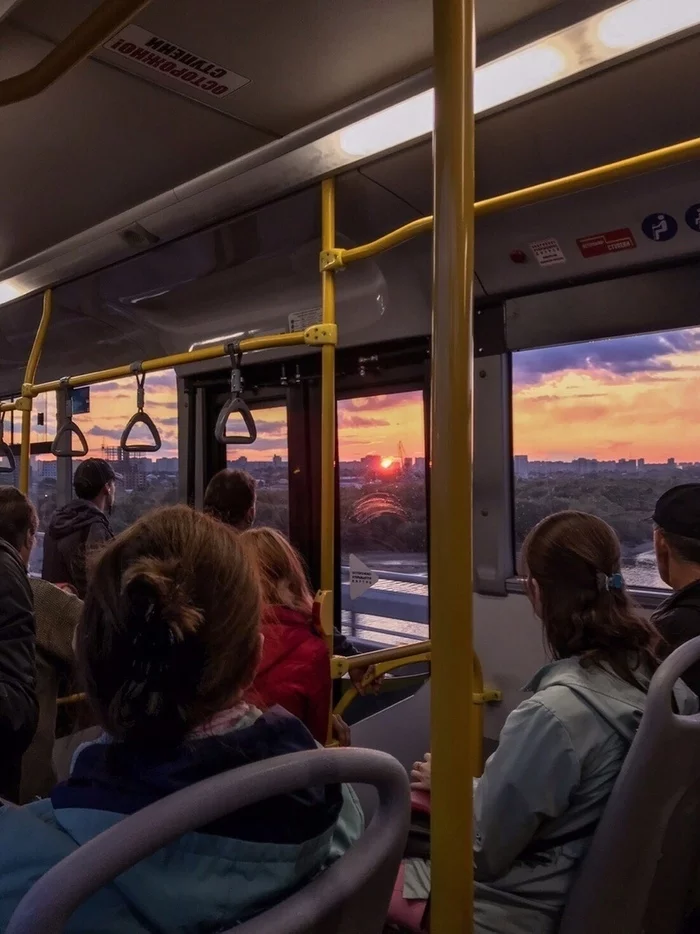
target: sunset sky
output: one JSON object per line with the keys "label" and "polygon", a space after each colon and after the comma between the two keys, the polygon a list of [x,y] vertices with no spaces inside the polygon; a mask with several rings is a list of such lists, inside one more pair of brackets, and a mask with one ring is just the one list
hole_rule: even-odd
{"label": "sunset sky", "polygon": [[700,329],[696,328],[519,352],[513,355],[513,413],[514,453],[528,455],[531,460],[571,460],[580,456],[609,460],[623,458],[644,458],[649,462],[664,462],[671,456],[680,462],[700,460],[700,440],[695,427],[700,388]]}

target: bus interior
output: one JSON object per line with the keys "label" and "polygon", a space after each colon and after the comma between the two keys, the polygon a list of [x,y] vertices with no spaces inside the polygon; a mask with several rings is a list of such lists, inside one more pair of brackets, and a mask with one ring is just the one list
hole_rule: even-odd
{"label": "bus interior", "polygon": [[[432,371],[447,367],[432,342],[433,259],[434,163],[433,5],[427,0],[357,0],[352,4],[260,0],[255,4],[161,0],[99,4],[98,0],[7,0],[0,4],[0,176],[0,397],[7,405],[3,436],[17,460],[0,482],[20,484],[23,384],[48,293],[52,311],[33,385],[53,388],[33,394],[28,489],[41,521],[30,572],[41,573],[42,537],[54,509],[69,500],[78,457],[53,456],[53,436],[71,417],[83,433],[86,454],[112,461],[119,480],[113,525],[118,532],[151,507],[184,501],[200,509],[208,480],[225,465],[246,468],[258,481],[258,521],[287,533],[306,561],[314,588],[325,590],[323,529],[333,531],[333,622],[388,673],[377,696],[335,698],[365,744],[395,752],[404,765],[430,743],[427,707],[435,618],[436,547],[431,499]],[[669,594],[654,565],[650,516],[660,492],[682,480],[700,480],[700,460],[692,429],[700,369],[700,212],[698,114],[693,96],[700,45],[700,6],[691,0],[477,0],[474,99],[476,214],[474,243],[472,549],[455,559],[473,567],[473,660],[463,657],[465,695],[478,694],[474,748],[479,759],[494,748],[507,715],[527,696],[522,687],[548,657],[519,573],[518,554],[526,532],[558,509],[581,509],[606,519],[621,538],[625,580],[647,613]],[[334,274],[337,330],[332,490],[322,475],[324,357],[308,332],[324,324],[321,275]],[[96,30],[102,10],[113,27],[52,84],[30,71],[89,19]],[[216,420],[230,396],[232,370],[257,428],[253,443],[221,445]],[[135,408],[151,417],[163,441],[157,453],[124,450],[119,439]],[[414,732],[407,719],[366,719],[403,699],[421,705]],[[365,257],[351,252],[413,222],[421,229]],[[139,367],[108,379],[111,368],[177,356],[177,364],[146,371],[137,400]],[[321,195],[334,192],[335,241],[327,253]],[[360,593],[353,587],[353,568],[370,570],[374,584]],[[264,346],[276,334],[296,335],[295,342]],[[68,383],[66,378],[101,372],[99,379]]]}

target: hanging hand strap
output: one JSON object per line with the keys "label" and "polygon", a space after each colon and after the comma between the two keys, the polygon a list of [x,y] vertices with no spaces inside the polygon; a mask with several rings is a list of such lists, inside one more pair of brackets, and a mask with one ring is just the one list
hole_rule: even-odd
{"label": "hanging hand strap", "polygon": [[[141,364],[135,364],[132,368],[135,372],[137,383],[137,411],[131,418],[123,431],[120,442],[121,449],[128,452],[137,453],[143,452],[153,453],[161,450],[162,442],[158,429],[149,415],[144,411],[145,399],[145,375],[141,369]],[[129,435],[137,424],[142,424],[147,427],[152,437],[152,442],[142,442],[128,443]]]}
{"label": "hanging hand strap", "polygon": [[4,430],[6,413],[4,410],[0,416],[0,458],[7,460],[7,465],[0,464],[0,474],[7,474],[14,473],[16,466],[15,457],[9,444],[4,439]]}
{"label": "hanging hand strap", "polygon": [[[64,377],[60,382],[60,390],[65,391],[65,407],[63,424],[58,429],[51,446],[51,453],[58,458],[83,457],[88,454],[89,446],[84,434],[78,426],[72,419],[73,412],[72,395],[73,391],[69,384],[69,377]],[[73,449],[73,437],[77,438],[80,445],[79,449]],[[63,450],[67,443],[68,450]]]}
{"label": "hanging hand strap", "polygon": [[[215,437],[218,442],[226,445],[251,444],[257,440],[257,428],[252,414],[248,406],[241,397],[243,386],[241,367],[241,354],[236,345],[231,344],[228,348],[232,366],[229,398],[222,408],[217,419],[215,430]],[[248,435],[231,435],[227,433],[228,420],[232,414],[240,414],[248,431]]]}

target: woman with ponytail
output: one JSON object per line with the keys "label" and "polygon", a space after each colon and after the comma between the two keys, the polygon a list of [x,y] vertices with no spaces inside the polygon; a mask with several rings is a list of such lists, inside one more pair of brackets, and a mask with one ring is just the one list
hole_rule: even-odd
{"label": "woman with ponytail", "polygon": [[[156,511],[134,524],[99,553],[91,572],[76,648],[79,669],[91,708],[104,731],[100,739],[77,750],[69,780],[57,786],[49,799],[25,807],[0,810],[0,931],[4,929],[17,903],[39,876],[81,844],[128,815],[179,789],[253,761],[316,747],[311,735],[297,719],[278,708],[263,713],[246,701],[261,654],[261,599],[258,575],[246,558],[235,533],[223,524],[181,505]],[[67,934],[134,934],[224,930],[282,899],[342,853],[361,832],[363,818],[351,790],[337,785],[310,789],[247,808],[184,837],[143,861],[83,905],[68,923]]]}
{"label": "woman with ponytail", "polygon": [[[568,510],[546,517],[528,535],[522,548],[522,570],[527,596],[540,623],[551,662],[539,670],[523,690],[533,693],[506,718],[497,749],[486,764],[482,777],[474,782],[474,934],[555,934],[575,874],[586,852],[640,722],[650,680],[659,663],[663,641],[654,626],[637,611],[627,592],[621,572],[620,543],[611,527],[595,516]],[[402,896],[424,901],[430,891],[426,864],[417,859],[405,863]],[[681,713],[697,710],[697,699],[679,681],[675,699]],[[414,787],[430,790],[430,757],[414,765]],[[406,907],[396,898],[396,913]]]}

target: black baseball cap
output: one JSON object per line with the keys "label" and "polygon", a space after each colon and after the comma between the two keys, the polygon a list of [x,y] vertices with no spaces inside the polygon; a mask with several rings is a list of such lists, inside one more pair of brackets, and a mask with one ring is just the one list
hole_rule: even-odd
{"label": "black baseball cap", "polygon": [[672,487],[659,498],[652,518],[655,523],[662,531],[700,541],[700,483],[689,483]]}
{"label": "black baseball cap", "polygon": [[99,458],[88,458],[80,463],[75,472],[73,482],[75,493],[78,498],[88,500],[95,499],[106,484],[114,480],[116,476],[112,467],[106,460]]}

